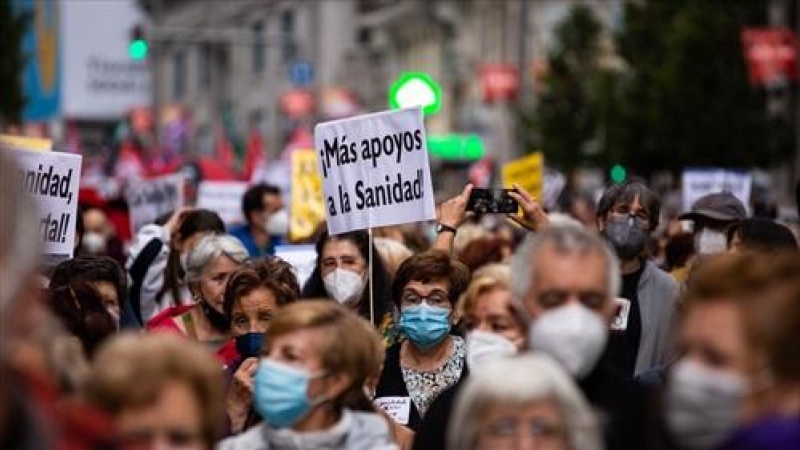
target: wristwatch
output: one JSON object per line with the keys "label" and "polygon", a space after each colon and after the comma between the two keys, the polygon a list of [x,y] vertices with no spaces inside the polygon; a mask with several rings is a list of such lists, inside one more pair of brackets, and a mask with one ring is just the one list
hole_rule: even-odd
{"label": "wristwatch", "polygon": [[455,235],[457,233],[457,229],[448,225],[441,223],[437,223],[436,227],[435,228],[436,234],[439,234],[445,232],[451,232]]}

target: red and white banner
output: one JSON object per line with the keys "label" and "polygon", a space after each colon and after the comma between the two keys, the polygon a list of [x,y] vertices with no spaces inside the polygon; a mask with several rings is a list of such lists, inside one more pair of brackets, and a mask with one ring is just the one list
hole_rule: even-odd
{"label": "red and white banner", "polygon": [[787,28],[748,28],[743,30],[741,35],[744,55],[748,65],[749,78],[754,85],[768,85],[777,83],[794,81],[797,77],[796,57],[797,53],[797,39],[793,31]]}

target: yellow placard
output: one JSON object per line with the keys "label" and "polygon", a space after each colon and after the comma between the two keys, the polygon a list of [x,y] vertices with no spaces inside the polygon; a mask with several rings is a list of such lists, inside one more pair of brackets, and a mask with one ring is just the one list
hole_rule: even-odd
{"label": "yellow placard", "polygon": [[310,237],[318,225],[325,220],[325,215],[322,183],[316,159],[316,153],[312,150],[298,150],[293,152],[292,159],[292,185],[291,194],[290,229],[289,236],[291,241],[296,242]]}
{"label": "yellow placard", "polygon": [[526,190],[536,199],[540,201],[543,191],[544,160],[542,152],[535,152],[526,156],[509,162],[503,165],[502,172],[503,186],[508,189],[514,184],[518,185]]}
{"label": "yellow placard", "polygon": [[37,138],[0,134],[0,147],[18,150],[37,151],[50,151],[52,148],[52,144],[49,139]]}

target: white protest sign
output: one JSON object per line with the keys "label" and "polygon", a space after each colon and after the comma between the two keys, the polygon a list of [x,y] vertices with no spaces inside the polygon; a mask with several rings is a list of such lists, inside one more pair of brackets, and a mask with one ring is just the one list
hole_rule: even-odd
{"label": "white protest sign", "polygon": [[183,206],[184,198],[183,199],[184,174],[177,173],[160,177],[144,180],[128,185],[126,194],[126,198],[129,206],[131,221],[131,230],[135,233],[143,226],[152,222],[160,216]]}
{"label": "white protest sign", "polygon": [[63,260],[72,258],[74,247],[82,156],[73,154],[47,151],[30,151],[14,145],[14,149],[2,147],[16,159],[20,167],[19,180],[21,191],[30,194],[38,209],[39,223],[39,232],[43,246],[43,257],[46,265],[54,265]]}
{"label": "white protest sign", "polygon": [[682,181],[683,191],[683,207],[685,211],[689,211],[693,203],[700,198],[711,193],[726,191],[731,193],[747,207],[749,204],[752,185],[752,176],[749,172],[727,170],[723,169],[688,169],[683,172]]}
{"label": "white protest sign", "polygon": [[234,224],[244,222],[242,207],[242,198],[248,187],[248,183],[233,181],[204,181],[199,184],[198,190],[196,206],[216,212],[226,224]]}
{"label": "white protest sign", "polygon": [[421,109],[414,108],[364,115],[347,119],[318,124],[315,128],[315,148],[317,152],[319,169],[322,176],[326,216],[330,234],[337,234],[353,230],[435,219],[435,208],[425,132]]}
{"label": "white protest sign", "polygon": [[406,425],[409,423],[411,402],[410,397],[383,397],[374,399],[374,404],[381,409],[390,417],[398,423],[402,425]]}
{"label": "white protest sign", "polygon": [[275,256],[282,259],[290,264],[294,269],[299,285],[302,287],[309,278],[316,266],[317,253],[314,245],[310,244],[304,244],[300,245],[276,245],[274,251]]}

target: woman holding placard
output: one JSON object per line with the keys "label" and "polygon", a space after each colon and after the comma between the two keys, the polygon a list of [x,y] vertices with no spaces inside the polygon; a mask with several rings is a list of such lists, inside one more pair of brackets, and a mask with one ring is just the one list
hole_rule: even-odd
{"label": "woman holding placard", "polygon": [[[306,299],[317,298],[328,298],[346,306],[364,318],[370,320],[384,338],[384,343],[388,345],[394,342],[393,306],[391,302],[391,278],[374,245],[370,245],[368,232],[361,230],[331,236],[325,231],[316,243],[317,258],[316,267],[302,290],[301,297]],[[372,260],[372,271],[369,275],[370,253]]]}

